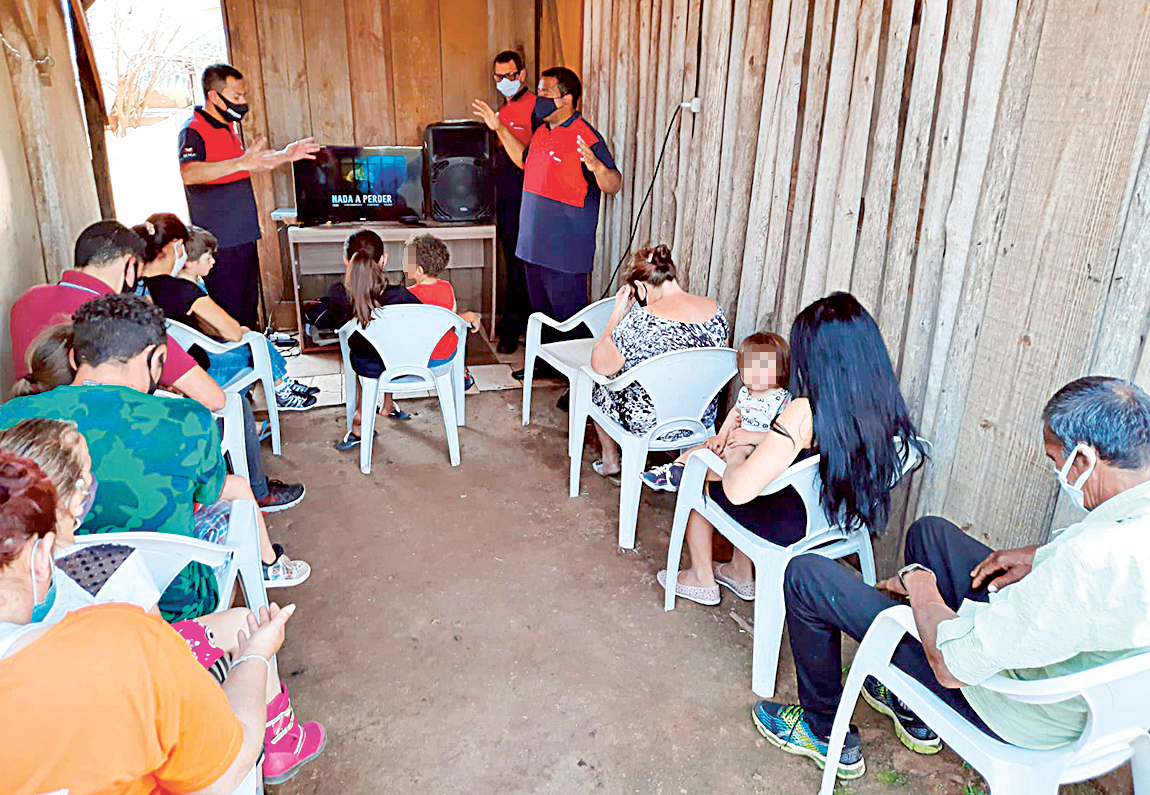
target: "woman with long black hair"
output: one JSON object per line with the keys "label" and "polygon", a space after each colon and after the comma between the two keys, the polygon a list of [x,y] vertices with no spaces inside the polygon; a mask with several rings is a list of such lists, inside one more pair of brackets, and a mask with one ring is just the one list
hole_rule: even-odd
{"label": "woman with long black hair", "polygon": [[[807,306],[796,318],[790,332],[793,400],[775,420],[766,439],[747,455],[747,447],[728,451],[723,481],[709,484],[711,499],[741,525],[781,547],[793,544],[805,535],[806,514],[800,497],[792,487],[763,498],[759,493],[797,460],[820,454],[821,506],[832,520],[880,532],[885,528],[890,508],[890,490],[912,447],[924,453],[909,416],[880,331],[871,314],[849,293],[836,292]],[[676,589],[678,595],[707,606],[719,603],[719,586],[726,587],[745,600],[755,599],[752,561],[736,549],[731,562],[719,564],[712,559],[713,527],[700,515],[692,512],[685,532],[692,566],[680,573]],[[659,572],[659,584],[665,583],[666,570]]]}

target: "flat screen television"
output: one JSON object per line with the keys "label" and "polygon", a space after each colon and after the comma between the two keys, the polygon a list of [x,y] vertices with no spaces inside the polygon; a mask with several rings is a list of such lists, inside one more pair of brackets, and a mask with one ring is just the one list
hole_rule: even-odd
{"label": "flat screen television", "polygon": [[413,221],[422,217],[424,204],[423,178],[423,156],[421,147],[383,147],[325,146],[316,153],[316,160],[300,160],[292,164],[298,222],[305,225],[332,222],[404,220]]}

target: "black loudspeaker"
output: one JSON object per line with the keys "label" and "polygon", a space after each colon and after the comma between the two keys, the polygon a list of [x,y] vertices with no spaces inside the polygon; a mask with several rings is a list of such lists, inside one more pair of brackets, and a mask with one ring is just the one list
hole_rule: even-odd
{"label": "black loudspeaker", "polygon": [[492,139],[488,128],[480,122],[459,121],[431,124],[425,129],[424,134],[426,217],[430,220],[446,222],[490,222],[494,216],[495,203],[491,161]]}

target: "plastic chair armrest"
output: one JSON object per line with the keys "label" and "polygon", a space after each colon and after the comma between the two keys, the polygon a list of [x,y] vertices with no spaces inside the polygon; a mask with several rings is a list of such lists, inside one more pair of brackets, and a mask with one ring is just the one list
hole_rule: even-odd
{"label": "plastic chair armrest", "polygon": [[534,322],[548,326],[559,331],[569,331],[577,327],[583,323],[585,318],[588,313],[597,307],[597,302],[587,306],[564,321],[558,321],[541,312],[534,312],[529,317],[528,324]]}
{"label": "plastic chair armrest", "polygon": [[686,465],[687,469],[694,469],[702,467],[716,473],[721,477],[725,474],[726,464],[722,459],[710,450],[704,448],[693,451],[689,454]]}
{"label": "plastic chair armrest", "polygon": [[623,375],[615,379],[611,379],[606,377],[592,369],[589,365],[583,365],[579,370],[595,383],[609,389],[616,390],[623,387],[615,385],[618,380],[627,376]]}
{"label": "plastic chair armrest", "polygon": [[1009,696],[1018,701],[1028,703],[1052,703],[1081,695],[1084,690],[1147,671],[1150,667],[1150,652],[1110,663],[1087,670],[1061,676],[1034,680],[1017,680],[998,673],[979,683],[980,687]]}

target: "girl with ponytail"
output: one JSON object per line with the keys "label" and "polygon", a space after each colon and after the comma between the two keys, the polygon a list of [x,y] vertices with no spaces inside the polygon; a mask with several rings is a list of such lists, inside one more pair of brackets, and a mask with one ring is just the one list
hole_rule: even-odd
{"label": "girl with ponytail", "polygon": [[[334,329],[353,319],[362,327],[367,327],[376,308],[397,304],[420,304],[420,300],[401,284],[389,285],[385,269],[387,257],[382,239],[373,230],[363,229],[352,233],[345,242],[343,259],[346,271],[343,281],[331,286],[328,295],[329,310],[333,315]],[[384,363],[373,346],[358,332],[351,335],[348,342],[351,365],[357,375],[367,378],[379,378],[384,370]],[[362,389],[357,394],[358,404],[353,419],[353,427],[334,446],[341,452],[353,451],[360,443],[359,429],[362,417]],[[392,420],[408,420],[411,416],[394,405],[391,394],[386,393],[383,401],[382,412]]]}

